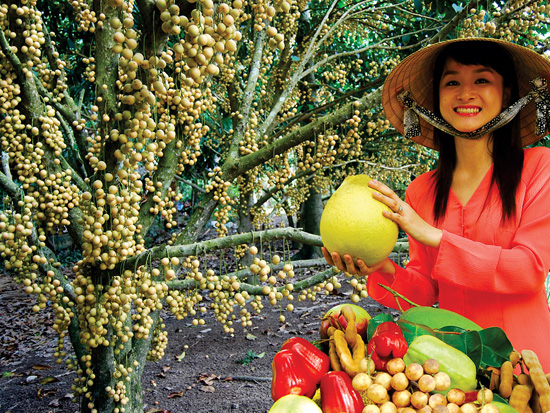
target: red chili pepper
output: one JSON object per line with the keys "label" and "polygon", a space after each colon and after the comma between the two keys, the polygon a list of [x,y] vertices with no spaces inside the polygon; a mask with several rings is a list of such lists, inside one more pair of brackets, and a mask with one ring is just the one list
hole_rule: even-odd
{"label": "red chili pepper", "polygon": [[401,358],[406,354],[408,347],[407,343],[398,325],[392,321],[388,321],[377,326],[367,346],[367,354],[370,355],[375,364],[376,370],[385,370],[386,363],[393,358]]}
{"label": "red chili pepper", "polygon": [[299,359],[301,365],[308,370],[316,385],[318,384],[325,373],[329,371],[330,367],[330,357],[306,339],[299,337],[292,337],[284,342],[281,349],[290,349],[295,352]]}
{"label": "red chili pepper", "polygon": [[322,409],[323,413],[361,413],[364,408],[364,403],[359,393],[353,388],[350,376],[345,371],[330,371],[322,377],[320,384]]}
{"label": "red chili pepper", "polygon": [[275,401],[284,396],[290,394],[303,395],[311,398],[315,393],[317,384],[308,371],[300,365],[301,359],[292,349],[282,349],[274,357],[272,363],[272,374],[271,392],[273,400]]}

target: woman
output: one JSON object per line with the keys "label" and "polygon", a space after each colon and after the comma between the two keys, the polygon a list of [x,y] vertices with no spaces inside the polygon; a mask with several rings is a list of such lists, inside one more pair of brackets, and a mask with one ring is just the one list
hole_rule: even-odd
{"label": "woman", "polygon": [[[405,270],[387,259],[369,268],[360,259],[355,266],[351,256],[323,251],[328,263],[352,274],[368,275],[367,284],[369,295],[383,305],[398,308],[396,298],[378,284],[387,285],[419,305],[431,305],[439,301],[439,306],[463,315],[484,327],[498,326],[504,329],[516,350],[530,349],[536,352],[546,373],[550,371],[550,311],[545,290],[545,282],[550,266],[550,148],[521,149],[541,138],[546,129],[544,113],[536,110],[534,101],[549,103],[544,80],[534,80],[550,72],[550,62],[532,51],[511,43],[485,39],[463,39],[438,44],[421,50],[403,61],[392,71],[384,86],[383,103],[386,116],[401,133],[419,143],[439,151],[438,169],[419,176],[409,185],[404,203],[387,185],[374,181],[369,185],[377,191],[373,196],[390,208],[382,214],[398,224],[408,235],[410,260]],[[409,305],[400,299],[400,306],[405,310]],[[535,87],[529,92],[531,80]]]}

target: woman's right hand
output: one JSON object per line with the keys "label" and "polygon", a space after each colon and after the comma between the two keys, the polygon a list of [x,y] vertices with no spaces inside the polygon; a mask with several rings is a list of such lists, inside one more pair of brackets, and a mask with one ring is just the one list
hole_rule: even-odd
{"label": "woman's right hand", "polygon": [[353,275],[367,276],[377,271],[393,274],[395,271],[392,261],[387,258],[379,263],[369,267],[359,258],[355,264],[352,258],[349,254],[345,254],[342,256],[337,252],[329,253],[325,247],[322,247],[323,255],[328,264],[336,267],[341,271],[343,271]]}

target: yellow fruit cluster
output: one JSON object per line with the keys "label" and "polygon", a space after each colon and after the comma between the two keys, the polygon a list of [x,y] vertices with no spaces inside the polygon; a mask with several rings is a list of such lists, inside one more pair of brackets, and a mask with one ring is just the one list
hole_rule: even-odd
{"label": "yellow fruit cluster", "polygon": [[[537,355],[532,350],[524,350],[520,353],[514,350],[510,356],[510,360],[504,361],[500,368],[490,368],[491,374],[491,378],[490,389],[495,391],[502,397],[508,400],[509,404],[519,412],[517,413],[546,412],[550,410],[550,372],[544,374]],[[516,375],[513,371],[517,368],[521,369],[521,373]]]}

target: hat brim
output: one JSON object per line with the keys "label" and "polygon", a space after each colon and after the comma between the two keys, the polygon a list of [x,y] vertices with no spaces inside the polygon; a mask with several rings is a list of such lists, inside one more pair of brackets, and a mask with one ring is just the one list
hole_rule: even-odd
{"label": "hat brim", "polygon": [[[393,69],[384,83],[382,94],[382,104],[387,118],[390,122],[402,135],[404,134],[403,119],[404,108],[397,98],[397,93],[403,89],[408,90],[417,104],[433,111],[433,76],[434,66],[437,56],[448,44],[456,42],[471,42],[488,41],[497,43],[506,49],[513,58],[518,78],[519,97],[527,95],[531,89],[529,82],[534,79],[540,77],[548,78],[550,74],[550,60],[527,48],[516,44],[496,39],[484,38],[467,38],[447,41],[428,46],[414,53],[406,58]],[[532,100],[520,113],[520,134],[523,146],[528,146],[543,137],[535,135],[536,106]],[[421,134],[411,140],[435,150],[433,139],[434,130],[433,126],[421,119]]]}

